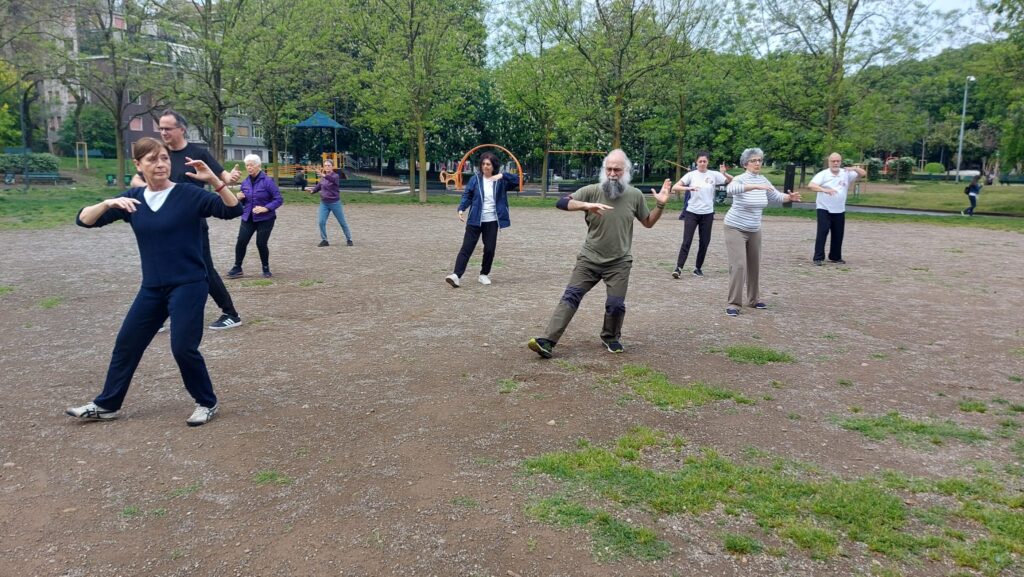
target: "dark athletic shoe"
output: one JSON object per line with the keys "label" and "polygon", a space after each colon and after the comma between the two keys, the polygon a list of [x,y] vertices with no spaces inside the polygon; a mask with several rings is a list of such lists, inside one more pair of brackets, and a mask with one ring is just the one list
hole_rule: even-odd
{"label": "dark athletic shoe", "polygon": [[846,264],[846,261],[842,259],[837,259],[839,260],[829,260],[830,263],[837,264]]}
{"label": "dark athletic shoe", "polygon": [[239,278],[244,276],[244,272],[240,266],[233,266],[228,272],[226,276],[230,279]]}
{"label": "dark athletic shoe", "polygon": [[231,316],[223,313],[219,319],[208,327],[210,330],[223,330],[233,328],[241,325],[242,322],[239,316]]}
{"label": "dark athletic shoe", "polygon": [[767,304],[763,302],[757,302],[754,306],[755,309],[760,310],[764,310],[768,308]]}
{"label": "dark athletic shoe", "polygon": [[608,351],[612,353],[623,353],[624,349],[623,345],[618,341],[605,341],[604,343]]}
{"label": "dark athletic shoe", "polygon": [[679,279],[682,273],[682,271],[680,267],[676,267],[674,271],[671,273],[673,278],[675,279]]}
{"label": "dark athletic shoe", "polygon": [[262,277],[265,278],[271,278],[274,276],[273,275],[270,270],[269,267],[263,267],[262,272]]}
{"label": "dark athletic shoe", "polygon": [[353,246],[354,244],[352,240],[347,240],[346,243],[347,246]]}
{"label": "dark athletic shoe", "polygon": [[823,264],[823,260],[819,259],[814,259],[813,262],[814,266],[822,266]]}
{"label": "dark athletic shoe", "polygon": [[528,347],[542,357],[548,359],[552,357],[552,352],[554,344],[552,341],[542,338],[532,338],[528,343]]}
{"label": "dark athletic shoe", "polygon": [[323,240],[316,246],[321,247],[325,247],[329,246],[329,242],[327,240]]}
{"label": "dark athletic shoe", "polygon": [[737,317],[739,314],[739,310],[736,308],[727,308],[726,310],[726,314],[731,317]]}
{"label": "dark athletic shoe", "polygon": [[703,277],[704,275],[700,268],[695,268],[692,274],[695,276],[699,277]]}
{"label": "dark athletic shoe", "polygon": [[84,420],[93,420],[97,421],[117,419],[118,415],[118,411],[113,411],[101,408],[92,401],[82,406],[70,408],[66,409],[66,415]]}

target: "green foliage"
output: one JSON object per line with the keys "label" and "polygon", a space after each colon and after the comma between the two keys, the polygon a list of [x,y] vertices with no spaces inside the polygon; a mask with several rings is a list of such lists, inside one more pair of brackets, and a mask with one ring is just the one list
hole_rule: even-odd
{"label": "green foliage", "polygon": [[730,553],[746,555],[758,553],[763,550],[763,546],[758,540],[746,535],[731,533],[726,533],[723,538],[723,548]]}
{"label": "green foliage", "polygon": [[882,175],[882,169],[884,165],[882,159],[873,157],[865,160],[865,166],[868,176],[869,181],[879,181]]}
{"label": "green foliage", "polygon": [[[90,151],[99,150],[106,157],[110,158],[116,156],[115,126],[110,114],[97,105],[84,105],[80,119],[83,141],[87,144]],[[68,118],[62,125],[58,145],[64,155],[74,156],[76,148],[76,143],[79,139],[74,125],[73,118]]]}
{"label": "green foliage", "polygon": [[[57,172],[59,167],[59,158],[49,153],[30,153],[28,156],[28,170],[31,172]],[[19,173],[24,170],[25,155],[19,154],[0,154],[0,172]]]}
{"label": "green foliage", "polygon": [[964,412],[972,412],[985,413],[987,410],[987,406],[985,402],[978,400],[964,400],[959,403],[959,409]]}
{"label": "green foliage", "polygon": [[253,480],[254,483],[259,486],[273,485],[282,486],[286,486],[292,484],[294,480],[281,472],[274,470],[267,470],[258,472],[254,475]]}
{"label": "green foliage", "polygon": [[9,104],[0,101],[0,147],[17,146],[21,145],[21,133],[19,127],[19,120],[12,110]]}
{"label": "green foliage", "polygon": [[946,172],[945,166],[939,163],[935,162],[928,162],[924,168],[924,172],[931,174],[942,174]]}
{"label": "green foliage", "polygon": [[907,181],[912,174],[914,169],[915,163],[914,159],[909,157],[894,158],[889,159],[886,164],[888,178],[897,182]]}
{"label": "green foliage", "polygon": [[881,416],[870,416],[841,419],[837,421],[842,428],[859,432],[871,439],[878,440],[883,440],[891,436],[903,442],[918,442],[926,440],[935,444],[941,444],[944,439],[955,439],[965,442],[974,442],[988,439],[987,435],[975,429],[965,428],[950,421],[932,422],[916,421],[902,416],[897,412],[891,412]]}
{"label": "green foliage", "polygon": [[566,527],[575,526],[587,527],[592,535],[594,556],[600,561],[610,561],[625,556],[644,561],[651,561],[665,558],[671,551],[668,543],[659,539],[652,530],[642,527],[636,527],[619,521],[604,511],[588,508],[578,503],[558,497],[541,500],[527,507],[526,514],[545,523]]}

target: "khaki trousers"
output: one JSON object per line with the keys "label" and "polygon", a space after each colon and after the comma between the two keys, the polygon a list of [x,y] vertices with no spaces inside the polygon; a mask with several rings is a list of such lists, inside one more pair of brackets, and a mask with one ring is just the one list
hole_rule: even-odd
{"label": "khaki trousers", "polygon": [[584,296],[600,281],[604,281],[606,289],[605,315],[600,338],[605,342],[619,341],[625,313],[625,302],[632,261],[622,260],[606,264],[594,264],[580,255],[569,279],[568,285],[549,322],[547,329],[547,339],[557,343],[575,314]]}
{"label": "khaki trousers", "polygon": [[746,306],[753,307],[759,300],[759,266],[761,250],[761,231],[751,232],[745,231],[726,225],[724,234],[729,263],[729,283],[728,306],[732,308],[739,308],[743,306],[743,286],[747,286]]}

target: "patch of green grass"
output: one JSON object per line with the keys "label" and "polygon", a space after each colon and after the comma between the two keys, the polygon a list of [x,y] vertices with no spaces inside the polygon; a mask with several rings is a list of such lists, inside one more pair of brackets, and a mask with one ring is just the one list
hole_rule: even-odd
{"label": "patch of green grass", "polygon": [[168,510],[165,508],[159,508],[152,510],[149,514],[154,517],[160,518],[164,517],[168,514]]}
{"label": "patch of green grass", "polygon": [[987,576],[996,576],[1014,563],[1012,553],[1001,540],[994,540],[982,539],[972,543],[951,545],[951,556],[958,565],[980,571]]}
{"label": "patch of green grass", "polygon": [[270,485],[285,486],[292,484],[294,480],[281,472],[274,470],[266,470],[256,473],[253,478],[253,482],[257,485],[262,486]]}
{"label": "patch of green grass", "polygon": [[977,400],[968,400],[970,399],[961,401],[958,405],[961,412],[970,412],[985,413],[987,410],[987,405],[983,401]]}
{"label": "patch of green grass", "polygon": [[643,450],[648,447],[659,446],[665,443],[663,432],[657,431],[644,427],[633,427],[628,434],[618,439],[615,450],[615,454],[622,459],[633,461],[639,459]]}
{"label": "patch of green grass", "polygon": [[8,294],[14,291],[14,288],[10,286],[4,285],[0,285],[0,296],[3,296]]}
{"label": "patch of green grass", "polygon": [[51,309],[56,307],[60,305],[63,301],[62,297],[47,297],[39,302],[39,306],[44,309]]}
{"label": "patch of green grass", "polygon": [[241,282],[241,287],[265,287],[270,286],[274,284],[273,280],[269,279],[254,279],[252,280],[246,280]]}
{"label": "patch of green grass", "polygon": [[891,412],[881,416],[870,416],[840,419],[835,422],[844,429],[858,432],[874,440],[883,440],[891,436],[902,442],[925,441],[940,444],[945,439],[955,439],[965,442],[974,442],[988,439],[987,435],[975,429],[965,428],[950,421],[934,422],[915,421],[902,416],[897,412]]}
{"label": "patch of green grass", "polygon": [[726,533],[723,537],[723,547],[727,552],[735,554],[746,555],[760,553],[763,549],[763,545],[757,540],[749,536],[735,533]]}
{"label": "patch of green grass", "polygon": [[1005,438],[1012,438],[1021,427],[1021,423],[1013,419],[1004,419],[998,422],[999,429],[997,429],[996,435]]}
{"label": "patch of green grass", "polygon": [[452,500],[452,504],[457,507],[468,509],[475,509],[479,508],[480,504],[476,500],[469,497],[456,497]]}
{"label": "patch of green grass", "polygon": [[770,381],[770,386],[774,389],[781,389],[785,387],[785,383],[781,381],[775,380]]}
{"label": "patch of green grass", "polygon": [[683,386],[670,382],[666,375],[642,365],[624,365],[621,370],[622,381],[641,397],[660,408],[677,409],[700,406],[718,400],[732,400],[739,404],[753,404],[752,400],[735,392],[698,382]]}
{"label": "patch of green grass", "polygon": [[1024,404],[1013,403],[1008,406],[1007,410],[1014,413],[1024,413]]}
{"label": "patch of green grass", "polygon": [[815,559],[825,559],[835,556],[838,552],[838,539],[833,532],[816,526],[807,522],[794,521],[785,523],[779,527],[779,535],[792,542],[798,547],[807,551]]}
{"label": "patch of green grass", "polygon": [[852,413],[861,413],[863,410],[863,408],[859,406],[855,405],[848,407],[848,410]]}
{"label": "patch of green grass", "polygon": [[796,421],[801,419],[801,416],[797,413],[789,412],[791,413],[787,413],[786,418],[790,420]]}
{"label": "patch of green grass", "polygon": [[324,283],[324,281],[316,279],[304,279],[298,283],[300,287],[308,287],[313,286]]}
{"label": "patch of green grass", "polygon": [[884,360],[889,358],[889,355],[885,353],[874,353],[870,356],[874,359],[880,360]]}
{"label": "patch of green grass", "polygon": [[1010,375],[1007,377],[1009,381],[1016,383],[1020,383],[1024,382],[1024,378],[1020,375]]}
{"label": "patch of green grass", "polygon": [[822,338],[828,340],[835,340],[839,337],[838,336],[832,333],[826,333],[822,335]]}
{"label": "patch of green grass", "polygon": [[851,380],[847,379],[837,379],[837,384],[844,387],[849,387],[853,386],[853,382]]}
{"label": "patch of green grass", "polygon": [[651,561],[665,558],[670,552],[670,547],[667,542],[660,540],[654,532],[644,527],[637,527],[621,522],[604,511],[588,508],[578,503],[559,497],[552,497],[536,502],[527,508],[527,514],[545,523],[566,527],[575,526],[587,528],[591,534],[594,556],[600,561],[611,561],[625,556],[644,561]]}
{"label": "patch of green grass", "polygon": [[140,516],[143,512],[139,507],[132,505],[128,505],[123,507],[119,514],[122,518],[129,519],[134,518]]}
{"label": "patch of green grass", "polygon": [[173,498],[185,496],[193,494],[199,490],[202,486],[201,482],[197,481],[187,486],[178,488],[173,490],[169,493],[169,497]]}
{"label": "patch of green grass", "polygon": [[1024,439],[1018,439],[1011,445],[1011,451],[1016,455],[1019,460],[1024,460]]}
{"label": "patch of green grass", "polygon": [[585,370],[583,367],[566,360],[562,359],[555,359],[555,364],[564,370],[574,373],[580,373]]}
{"label": "patch of green grass", "polygon": [[761,347],[749,345],[734,345],[726,348],[726,354],[731,360],[742,363],[750,363],[760,365],[771,363],[791,363],[796,360],[787,353]]}
{"label": "patch of green grass", "polygon": [[[468,268],[474,269],[480,267],[482,263],[482,259],[478,257],[472,257],[467,264]],[[492,263],[492,268],[503,268],[505,263],[500,259],[494,259]]]}
{"label": "patch of green grass", "polygon": [[498,392],[501,394],[510,394],[516,391],[519,386],[519,383],[512,379],[503,379],[498,382],[499,388]]}

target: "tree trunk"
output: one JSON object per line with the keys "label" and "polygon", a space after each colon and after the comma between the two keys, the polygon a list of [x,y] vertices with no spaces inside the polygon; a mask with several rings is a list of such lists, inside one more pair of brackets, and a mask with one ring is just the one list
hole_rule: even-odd
{"label": "tree trunk", "polygon": [[414,136],[410,131],[408,141],[408,183],[410,196],[415,193],[416,171],[415,172],[416,164],[415,160],[416,154]]}
{"label": "tree trunk", "polygon": [[417,144],[418,150],[420,179],[419,184],[420,191],[419,196],[421,203],[427,203],[427,168],[426,157],[425,130],[422,122],[417,122]]}
{"label": "tree trunk", "polygon": [[621,122],[622,116],[623,98],[621,94],[617,94],[615,98],[613,117],[613,139],[612,148],[615,149],[621,148]]}
{"label": "tree trunk", "polygon": [[678,166],[675,167],[675,180],[677,181],[683,176],[684,154],[684,140],[686,123],[685,122],[685,114],[687,93],[685,91],[680,93],[679,98],[679,119],[677,138],[677,147],[676,162]]}
{"label": "tree trunk", "polygon": [[547,195],[548,179],[549,154],[550,146],[550,137],[546,135],[544,142],[544,152],[542,165],[541,188],[542,199],[546,199]]}

